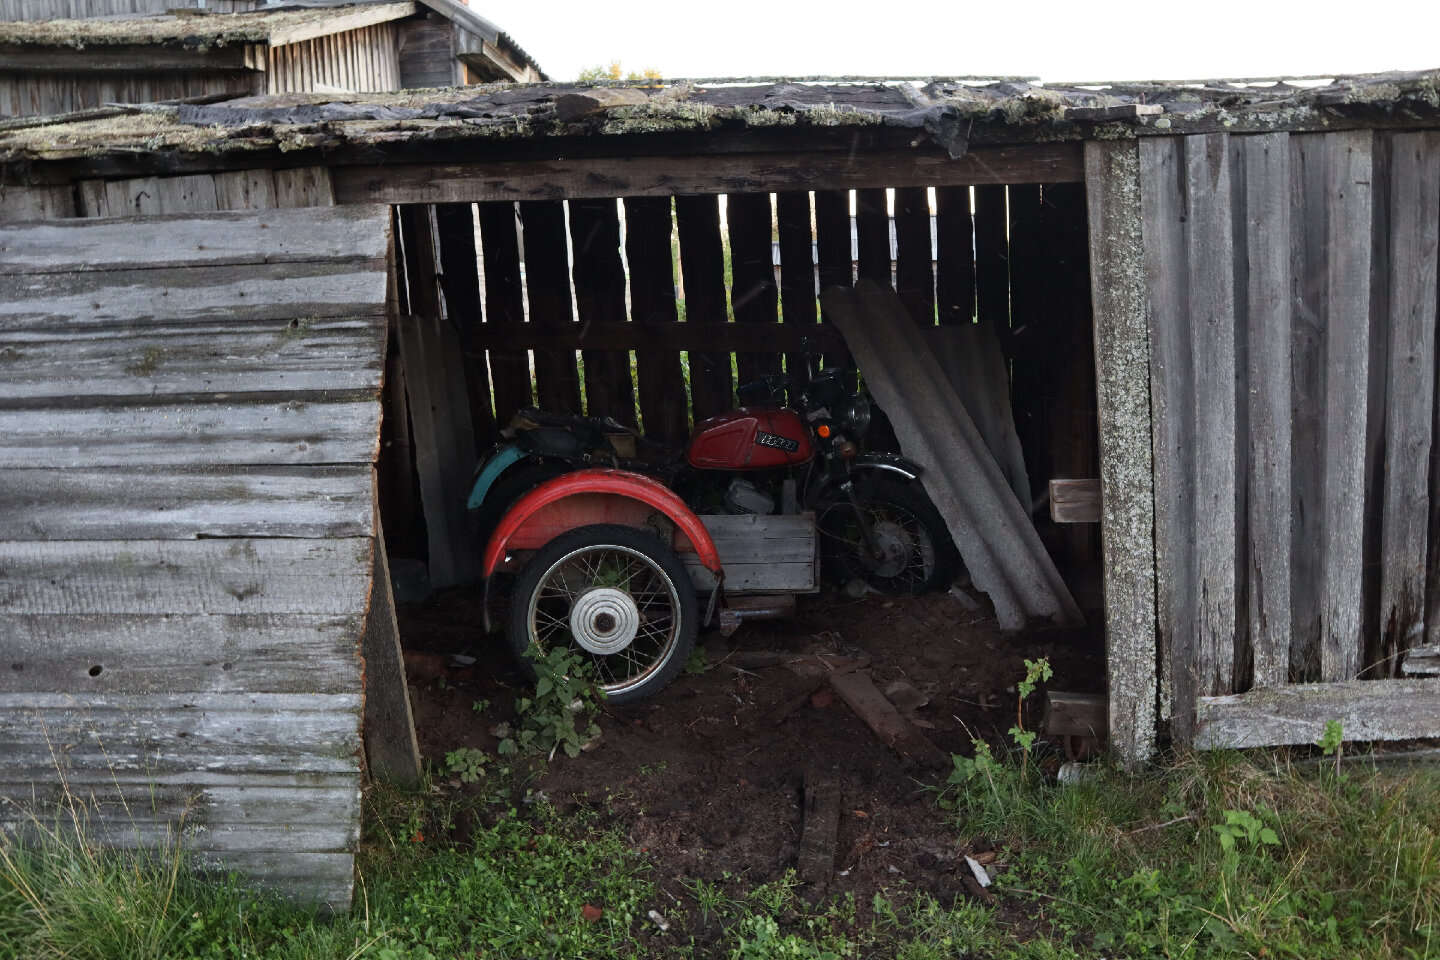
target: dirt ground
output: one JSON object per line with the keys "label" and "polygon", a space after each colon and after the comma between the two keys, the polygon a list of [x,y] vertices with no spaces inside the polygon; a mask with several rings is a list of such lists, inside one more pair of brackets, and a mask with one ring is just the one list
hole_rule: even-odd
{"label": "dirt ground", "polygon": [[[1024,658],[1048,657],[1054,669],[1050,689],[1102,693],[1105,678],[1100,627],[1004,634],[988,610],[970,612],[948,593],[915,598],[802,597],[796,618],[745,624],[728,640],[713,629],[700,634],[709,666],[703,673],[685,673],[650,702],[607,709],[599,721],[603,737],[577,758],[557,757],[535,784],[562,813],[586,807],[624,830],[652,864],[660,887],[681,902],[686,881],[741,878],[749,885],[776,880],[798,865],[806,780],[839,788],[841,817],[830,894],[852,893],[864,905],[879,888],[922,890],[947,903],[963,892],[960,854],[989,848],[984,837],[959,836],[937,808],[931,788],[947,775],[896,755],[830,690],[823,672],[861,660],[881,691],[905,680],[891,697],[913,707],[910,715],[941,752],[971,754],[974,736],[1000,746],[1016,715],[1015,682],[1024,675]],[[457,592],[400,611],[422,753],[438,766],[447,750],[469,745],[492,752],[497,744],[489,729],[511,715],[513,699],[525,691],[500,638],[481,636],[476,598]],[[473,666],[456,668],[455,655],[476,658]],[[1039,697],[1025,724],[1039,725]],[[491,701],[483,715],[471,708],[477,699]]]}

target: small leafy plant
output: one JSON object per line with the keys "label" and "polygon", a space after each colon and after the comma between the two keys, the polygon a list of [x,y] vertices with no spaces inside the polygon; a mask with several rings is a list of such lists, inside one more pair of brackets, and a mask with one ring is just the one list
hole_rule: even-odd
{"label": "small leafy plant", "polygon": [[1268,827],[1252,812],[1241,810],[1224,810],[1224,823],[1212,825],[1211,829],[1218,835],[1222,849],[1227,852],[1235,849],[1242,843],[1251,848],[1259,845],[1277,846],[1281,843],[1278,835],[1272,828]]}
{"label": "small leafy plant", "polygon": [[1322,735],[1315,741],[1317,746],[1321,747],[1325,757],[1333,755],[1335,759],[1334,772],[1338,779],[1344,738],[1343,725],[1339,720],[1327,720]]}
{"label": "small leafy plant", "polygon": [[479,748],[463,747],[446,753],[445,758],[445,773],[456,777],[465,783],[475,783],[484,775],[486,756]]}
{"label": "small leafy plant", "polygon": [[537,677],[534,697],[517,699],[515,706],[519,719],[518,728],[502,724],[498,731],[502,738],[497,749],[504,756],[520,753],[543,753],[552,758],[558,749],[570,757],[578,756],[583,745],[600,732],[593,719],[598,710],[598,698],[604,695],[589,679],[590,668],[575,651],[558,646],[542,656],[533,650],[526,653],[533,661]]}
{"label": "small leafy plant", "polygon": [[1048,658],[1040,658],[1033,661],[1028,659],[1024,660],[1026,671],[1024,678],[1017,684],[1016,723],[1008,732],[1022,752],[1022,776],[1032,746],[1036,737],[1036,731],[1025,730],[1023,718],[1024,701],[1034,692],[1039,683],[1047,681],[1054,675]]}

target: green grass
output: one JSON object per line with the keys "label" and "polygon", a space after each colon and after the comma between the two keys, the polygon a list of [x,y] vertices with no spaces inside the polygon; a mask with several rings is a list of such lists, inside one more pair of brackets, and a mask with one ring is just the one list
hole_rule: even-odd
{"label": "green grass", "polygon": [[[642,853],[586,816],[558,817],[541,802],[511,806],[502,794],[371,791],[354,911],[336,918],[244,893],[233,881],[193,876],[176,846],[140,856],[103,852],[72,827],[36,828],[25,844],[0,837],[0,958],[347,958],[716,957],[734,960],[876,957],[923,960],[947,958],[1171,957],[1440,958],[1440,774],[1422,771],[1382,772],[1348,756],[1339,772],[1291,769],[1262,754],[1185,757],[1135,777],[1109,771],[1093,782],[1067,787],[1044,782],[1032,762],[963,763],[937,798],[937,816],[950,818],[958,845],[983,837],[999,849],[994,908],[967,901],[940,903],[899,883],[862,904],[842,895],[810,904],[792,875],[759,885],[739,877],[691,881],[662,895]],[[647,914],[658,909],[671,928],[662,933]]]}

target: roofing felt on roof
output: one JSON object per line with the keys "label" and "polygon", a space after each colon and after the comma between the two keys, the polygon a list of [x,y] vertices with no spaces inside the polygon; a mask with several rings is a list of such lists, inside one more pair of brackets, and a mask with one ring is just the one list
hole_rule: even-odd
{"label": "roofing felt on roof", "polygon": [[[328,24],[344,30],[343,22],[361,8],[356,5],[232,13],[212,13],[199,10],[183,10],[170,14],[96,19],[0,22],[0,45],[69,47],[78,48],[95,45],[130,45],[161,44],[191,48],[238,43],[270,42],[274,37],[301,32],[323,34]],[[415,13],[414,2],[399,2],[364,5],[366,12],[382,18],[388,15],[394,20]]]}
{"label": "roofing felt on roof", "polygon": [[37,120],[0,123],[0,160],[51,160],[159,150],[184,153],[358,147],[473,139],[527,139],[581,135],[616,136],[763,128],[876,126],[918,130],[959,156],[969,143],[1010,143],[1225,130],[1233,132],[1324,129],[1341,122],[1440,123],[1440,71],[1397,75],[1339,78],[1324,86],[1304,87],[1281,82],[1240,86],[1218,81],[1192,84],[1151,83],[1057,89],[1017,80],[983,84],[942,79],[925,83],[777,83],[755,86],[707,86],[681,82],[648,88],[645,102],[605,109],[569,122],[557,119],[556,100],[593,89],[571,84],[495,85],[348,96],[298,95],[242,98],[221,103],[129,108],[132,113],[64,122]]}

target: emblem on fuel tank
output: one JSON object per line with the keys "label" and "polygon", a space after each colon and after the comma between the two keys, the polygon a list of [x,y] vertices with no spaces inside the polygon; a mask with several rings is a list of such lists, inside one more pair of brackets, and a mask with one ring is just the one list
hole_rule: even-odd
{"label": "emblem on fuel tank", "polygon": [[754,440],[755,444],[781,450],[788,453],[797,453],[800,445],[797,440],[769,433],[758,431]]}

